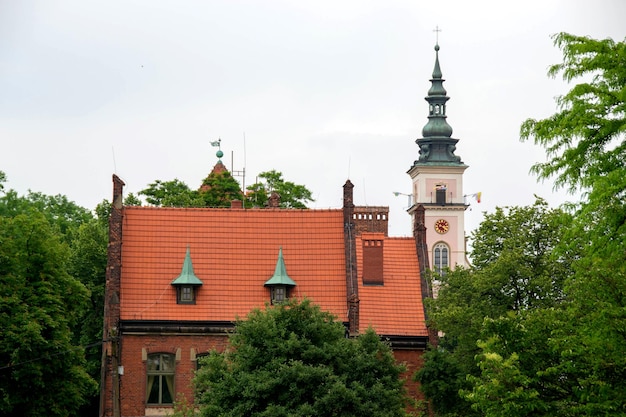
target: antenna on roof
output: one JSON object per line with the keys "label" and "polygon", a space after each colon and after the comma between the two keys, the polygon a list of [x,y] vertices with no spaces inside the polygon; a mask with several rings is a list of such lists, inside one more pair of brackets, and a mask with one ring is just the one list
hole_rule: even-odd
{"label": "antenna on roof", "polygon": [[112,154],[114,169],[114,173],[117,174],[116,162],[115,157],[114,146],[112,146]]}
{"label": "antenna on roof", "polygon": [[245,197],[245,172],[246,158],[246,154],[245,131],[243,135],[244,145],[244,162],[242,170],[234,170],[234,153],[235,152],[231,151],[231,173],[233,176],[237,176],[242,177],[242,190],[244,194],[244,199]]}

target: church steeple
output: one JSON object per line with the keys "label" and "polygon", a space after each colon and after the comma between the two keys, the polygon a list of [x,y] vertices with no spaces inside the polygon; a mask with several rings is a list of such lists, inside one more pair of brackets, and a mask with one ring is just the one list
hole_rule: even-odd
{"label": "church steeple", "polygon": [[440,48],[437,43],[435,47],[436,57],[431,80],[431,86],[425,99],[429,104],[428,122],[424,127],[422,131],[423,138],[415,140],[419,147],[419,159],[413,164],[446,164],[462,164],[460,157],[454,154],[458,140],[451,137],[453,131],[451,126],[447,123],[446,104],[449,98],[443,84],[444,80],[442,77],[438,54]]}
{"label": "church steeple", "polygon": [[[415,161],[408,172],[412,180],[412,195],[414,204],[408,211],[412,216],[421,206],[424,210],[423,224],[414,225],[414,232],[417,238],[423,234],[425,228],[428,263],[434,271],[443,271],[448,267],[453,268],[457,265],[468,266],[465,254],[464,212],[467,208],[463,192],[463,175],[468,166],[462,162],[460,157],[455,155],[457,139],[452,138],[453,128],[447,123],[446,104],[449,98],[443,84],[443,80],[439,59],[439,45],[436,41],[435,50],[435,62],[428,94],[425,98],[429,105],[428,121],[422,131],[422,138],[415,140],[419,147],[419,159]],[[436,32],[441,31],[437,27]]]}

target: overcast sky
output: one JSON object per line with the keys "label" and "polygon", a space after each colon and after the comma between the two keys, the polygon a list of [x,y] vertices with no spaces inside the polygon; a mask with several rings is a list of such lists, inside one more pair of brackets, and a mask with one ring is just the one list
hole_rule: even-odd
{"label": "overcast sky", "polygon": [[356,205],[390,205],[390,235],[411,235],[407,196],[394,197],[393,192],[411,193],[411,180],[407,173],[419,153],[415,142],[427,120],[426,97],[434,64],[435,27],[439,25],[440,62],[449,98],[447,116],[458,142],[456,154],[469,166],[464,177],[465,194],[483,192],[482,204],[473,203],[465,215],[468,232],[480,223],[483,211],[492,212],[495,206],[531,204],[536,193],[556,205],[570,198],[563,193],[552,193],[552,184],[539,184],[529,173],[530,165],[545,158],[543,150],[530,143],[519,143],[519,126],[527,117],[542,118],[556,112],[554,98],[569,88],[561,81],[546,77],[547,66],[561,61],[560,51],[552,44],[551,35],[562,31],[599,38],[625,39],[626,2],[621,0],[429,1],[380,0],[252,1],[63,1],[0,0],[0,169],[9,177],[6,186],[24,194],[29,189],[53,195],[61,194],[89,209],[112,196],[111,174],[116,173],[126,182],[126,193],[139,191],[155,180],[179,179],[196,189],[218,160],[210,143],[221,137],[226,167],[246,171],[245,185],[255,182],[258,173],[276,168],[287,180],[306,185],[314,194],[314,208],[341,208],[342,186],[349,177],[354,184]]}

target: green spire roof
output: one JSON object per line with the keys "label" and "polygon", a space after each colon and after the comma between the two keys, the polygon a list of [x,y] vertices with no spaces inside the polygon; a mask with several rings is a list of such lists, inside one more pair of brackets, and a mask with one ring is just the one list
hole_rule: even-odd
{"label": "green spire roof", "polygon": [[203,285],[203,283],[194,273],[192,262],[190,255],[190,250],[188,246],[187,248],[186,255],[184,261],[181,274],[177,278],[172,281],[171,285]]}
{"label": "green spire roof", "polygon": [[279,250],[278,260],[277,261],[274,274],[271,278],[266,281],[264,285],[267,286],[280,285],[293,286],[297,285],[287,274],[282,251],[282,246]]}
{"label": "green spire roof", "polygon": [[431,86],[425,99],[429,104],[428,122],[422,129],[422,138],[415,140],[419,147],[420,154],[419,159],[413,164],[446,165],[463,165],[459,156],[454,153],[458,139],[452,138],[453,128],[447,123],[446,104],[449,98],[443,85],[444,79],[443,80],[438,54],[440,47],[436,43],[435,50],[435,63],[431,80]]}

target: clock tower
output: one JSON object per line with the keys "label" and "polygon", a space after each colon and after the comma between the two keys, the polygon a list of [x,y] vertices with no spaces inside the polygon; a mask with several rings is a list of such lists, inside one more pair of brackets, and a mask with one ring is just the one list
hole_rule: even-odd
{"label": "clock tower", "polygon": [[439,45],[435,45],[435,63],[431,81],[431,86],[425,99],[429,103],[428,121],[421,132],[423,137],[416,140],[419,150],[419,157],[408,171],[412,181],[413,206],[408,211],[412,216],[418,205],[423,205],[425,209],[426,238],[430,268],[438,272],[445,267],[468,266],[465,249],[464,213],[467,207],[464,200],[463,187],[463,173],[468,168],[455,153],[457,140],[452,137],[452,129],[446,119],[446,104],[449,99],[445,90],[438,57]]}

